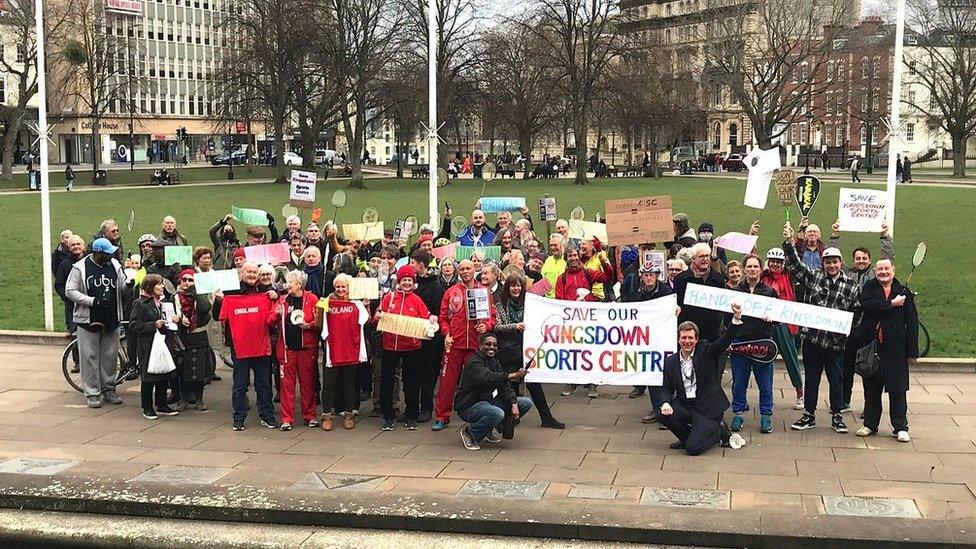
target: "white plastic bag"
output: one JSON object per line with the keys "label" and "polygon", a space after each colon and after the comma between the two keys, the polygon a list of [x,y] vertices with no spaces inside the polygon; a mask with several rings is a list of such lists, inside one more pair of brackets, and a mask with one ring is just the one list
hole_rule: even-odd
{"label": "white plastic bag", "polygon": [[147,370],[147,374],[168,374],[176,369],[174,361],[165,341],[165,335],[157,331],[154,335]]}

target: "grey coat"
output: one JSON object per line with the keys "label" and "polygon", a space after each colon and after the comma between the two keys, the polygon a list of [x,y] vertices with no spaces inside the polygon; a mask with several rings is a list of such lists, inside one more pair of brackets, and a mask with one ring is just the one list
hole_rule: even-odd
{"label": "grey coat", "polygon": [[[73,264],[65,286],[65,297],[74,303],[73,321],[78,324],[88,324],[90,320],[90,310],[94,303],[94,297],[89,295],[86,280],[86,259],[90,256],[86,256]],[[120,263],[112,257],[111,262],[117,274],[116,286],[117,298],[117,317],[120,321],[125,318],[123,314],[123,295],[125,291],[125,285],[126,277]]]}

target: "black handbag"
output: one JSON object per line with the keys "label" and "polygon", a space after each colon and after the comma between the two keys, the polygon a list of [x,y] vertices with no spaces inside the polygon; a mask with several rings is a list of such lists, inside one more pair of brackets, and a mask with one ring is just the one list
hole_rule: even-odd
{"label": "black handbag", "polygon": [[872,378],[877,374],[880,368],[880,358],[878,354],[878,343],[876,339],[872,339],[870,343],[858,349],[855,357],[854,366],[854,371],[863,378]]}

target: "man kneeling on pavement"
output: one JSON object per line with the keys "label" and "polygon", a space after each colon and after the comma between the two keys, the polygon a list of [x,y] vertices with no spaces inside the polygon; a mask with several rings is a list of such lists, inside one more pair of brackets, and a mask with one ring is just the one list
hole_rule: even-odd
{"label": "man kneeling on pavement", "polygon": [[455,395],[454,408],[462,420],[466,421],[469,425],[460,429],[461,440],[467,450],[479,450],[481,441],[501,442],[502,436],[497,428],[505,419],[508,413],[514,422],[531,408],[531,400],[526,397],[517,397],[511,382],[523,379],[526,373],[524,368],[508,374],[496,356],[498,345],[497,337],[491,333],[484,333],[479,336],[479,348],[464,365],[459,385]]}
{"label": "man kneeling on pavement", "polygon": [[721,384],[724,367],[724,354],[742,326],[740,305],[732,303],[733,320],[722,336],[714,342],[700,340],[698,326],[690,321],[682,322],[678,327],[679,352],[667,357],[664,363],[662,401],[658,410],[659,421],[679,439],[669,447],[673,449],[685,449],[689,455],[698,455],[717,445],[739,447],[745,443],[739,434],[731,434],[723,419],[725,411],[729,409],[730,404]]}

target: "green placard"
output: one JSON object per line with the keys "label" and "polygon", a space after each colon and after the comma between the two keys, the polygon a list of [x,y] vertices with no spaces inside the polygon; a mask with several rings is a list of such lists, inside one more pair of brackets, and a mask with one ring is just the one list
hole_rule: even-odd
{"label": "green placard", "polygon": [[169,265],[180,264],[178,265],[191,266],[193,263],[192,258],[193,250],[193,246],[164,246],[164,264]]}
{"label": "green placard", "polygon": [[258,209],[240,208],[232,205],[232,216],[239,221],[247,225],[268,226],[267,212]]}
{"label": "green placard", "polygon": [[456,250],[455,257],[458,261],[468,259],[470,259],[472,254],[477,251],[481,252],[484,256],[485,260],[489,261],[500,262],[501,258],[501,246],[481,246],[477,247],[473,246],[458,246]]}

